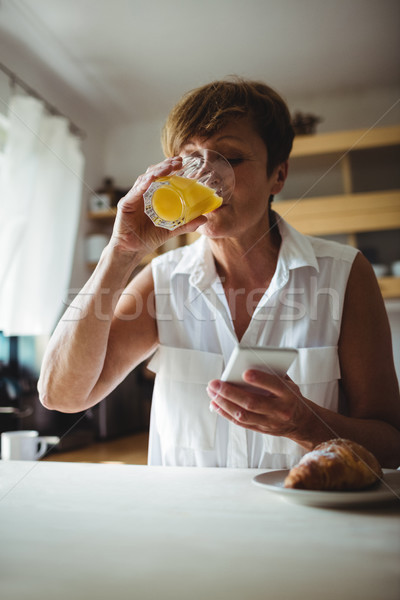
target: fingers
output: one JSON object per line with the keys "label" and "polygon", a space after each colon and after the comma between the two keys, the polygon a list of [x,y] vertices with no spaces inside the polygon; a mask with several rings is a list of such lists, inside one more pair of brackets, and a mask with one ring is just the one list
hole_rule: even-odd
{"label": "fingers", "polygon": [[166,159],[160,163],[148,167],[145,173],[139,176],[130,190],[120,201],[121,208],[126,209],[133,208],[138,202],[142,200],[143,195],[150,186],[152,182],[161,177],[167,176],[174,171],[179,170],[182,165],[182,157],[173,157]]}
{"label": "fingers", "polygon": [[258,388],[253,388],[231,384],[217,380],[213,380],[208,384],[207,391],[209,396],[213,402],[218,404],[222,408],[237,418],[239,415],[234,415],[235,411],[243,409],[243,411],[250,413],[254,413],[262,415],[271,410],[275,410],[278,404],[278,400],[276,396],[269,393],[269,392],[261,394]]}
{"label": "fingers", "polygon": [[239,410],[235,411],[235,413],[226,412],[222,407],[212,401],[211,400],[210,406],[210,410],[217,413],[221,416],[230,421],[240,426],[244,426],[249,429],[258,430],[253,425],[244,421],[245,417],[244,412]]}
{"label": "fingers", "polygon": [[[296,426],[296,416],[301,396],[297,397],[296,391],[297,387],[290,379],[280,380],[274,376],[267,375],[268,378],[278,379],[269,386],[269,389],[246,386],[239,386],[216,380],[211,381],[208,386],[207,391],[211,400],[210,409],[215,411],[220,415],[237,424],[250,429],[274,435],[286,435],[294,430]],[[280,391],[274,394],[272,387]]]}
{"label": "fingers", "polygon": [[243,375],[243,380],[249,384],[258,388],[267,390],[274,394],[279,394],[285,391],[292,382],[288,375],[279,375],[265,372],[254,369],[247,369]]}
{"label": "fingers", "polygon": [[202,216],[171,231],[154,225],[144,209],[144,195],[154,181],[174,173],[179,173],[182,166],[182,157],[178,156],[165,159],[160,163],[148,167],[145,173],[139,176],[130,190],[119,202],[113,233],[119,244],[124,240],[124,248],[137,249],[139,239],[145,245],[148,252],[160,246],[168,239],[186,233],[193,232],[201,225],[207,221],[206,217]]}
{"label": "fingers", "polygon": [[174,234],[176,235],[180,235],[186,233],[190,233],[196,231],[198,227],[202,225],[207,222],[207,217],[203,215],[201,215],[195,219],[186,224],[185,224],[178,228],[174,230]]}
{"label": "fingers", "polygon": [[291,379],[287,375],[283,376],[272,375],[255,369],[250,369],[244,372],[243,377],[244,382],[242,386],[234,385],[224,382],[218,380],[214,380],[209,383],[208,390],[212,393],[217,393],[222,396],[227,397],[240,404],[245,396],[244,392],[252,392],[252,395],[260,396],[262,394],[263,398],[269,397],[270,401],[274,398],[282,398],[289,393],[293,393],[297,387]]}

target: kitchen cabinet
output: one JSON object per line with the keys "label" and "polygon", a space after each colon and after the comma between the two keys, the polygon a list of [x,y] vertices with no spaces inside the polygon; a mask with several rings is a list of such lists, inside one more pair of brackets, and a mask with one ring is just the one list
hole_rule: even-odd
{"label": "kitchen cabinet", "polygon": [[[392,232],[392,240],[400,226],[400,125],[362,130],[355,130],[296,137],[290,160],[288,186],[289,196],[277,198],[274,203],[274,209],[293,226],[304,234],[316,236],[344,236],[344,241],[358,247],[362,246],[363,235],[368,232]],[[386,276],[378,279],[384,298],[400,297],[400,277]],[[393,260],[400,260],[400,253],[394,256]],[[307,181],[307,168],[310,176]]]}

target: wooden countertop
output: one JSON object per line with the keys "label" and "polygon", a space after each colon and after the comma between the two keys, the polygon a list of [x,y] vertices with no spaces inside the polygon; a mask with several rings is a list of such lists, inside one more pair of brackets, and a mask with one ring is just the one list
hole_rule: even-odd
{"label": "wooden countertop", "polygon": [[148,432],[141,432],[139,433],[107,441],[97,442],[85,447],[65,452],[55,452],[42,459],[44,461],[69,462],[105,463],[110,462],[115,463],[147,465]]}

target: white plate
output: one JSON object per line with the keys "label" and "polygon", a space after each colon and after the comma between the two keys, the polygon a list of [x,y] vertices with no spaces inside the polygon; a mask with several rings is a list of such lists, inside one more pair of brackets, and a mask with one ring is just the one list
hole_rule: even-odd
{"label": "white plate", "polygon": [[382,480],[379,485],[369,490],[357,491],[339,491],[341,492],[300,490],[288,488],[284,488],[284,480],[290,470],[282,470],[266,472],[254,477],[253,483],[262,487],[268,491],[276,493],[286,501],[294,503],[312,506],[329,507],[334,507],[350,505],[358,505],[371,504],[390,501],[390,500],[400,502],[400,470],[383,469],[384,475]]}

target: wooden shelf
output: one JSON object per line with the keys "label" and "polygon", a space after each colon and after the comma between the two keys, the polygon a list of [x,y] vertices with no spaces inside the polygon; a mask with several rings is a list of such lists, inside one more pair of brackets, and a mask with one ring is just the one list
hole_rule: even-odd
{"label": "wooden shelf", "polygon": [[[400,189],[394,189],[387,191],[374,191],[358,193],[353,187],[351,152],[368,149],[400,146],[400,125],[394,126],[343,131],[295,137],[291,158],[310,158],[302,164],[302,168],[313,167],[313,157],[332,155],[333,160],[340,163],[342,174],[342,194],[320,197],[284,200],[274,203],[273,208],[295,228],[306,235],[319,236],[342,234],[347,235],[348,242],[356,246],[358,233],[400,229]],[[400,298],[400,277],[383,277],[378,280],[384,298]],[[393,169],[398,169],[398,165],[394,162]]]}
{"label": "wooden shelf", "polygon": [[381,290],[382,295],[385,299],[394,298],[400,298],[400,277],[392,277],[388,276],[377,279]]}
{"label": "wooden shelf", "polygon": [[295,137],[291,157],[309,156],[321,154],[326,154],[347,152],[351,150],[356,150],[396,145],[400,145],[400,126],[385,127],[366,129],[361,129],[302,136]]}
{"label": "wooden shelf", "polygon": [[107,441],[97,442],[83,448],[62,452],[53,452],[41,460],[45,461],[62,462],[110,463],[137,464],[147,465],[148,432],[140,432],[138,433]]}
{"label": "wooden shelf", "polygon": [[273,209],[295,228],[307,235],[323,235],[369,231],[376,231],[400,228],[400,190],[347,194],[295,200],[284,200],[273,204]]}
{"label": "wooden shelf", "polygon": [[98,211],[93,211],[88,213],[88,218],[91,220],[109,220],[114,219],[117,213],[117,209],[115,208],[111,208],[106,210]]}

